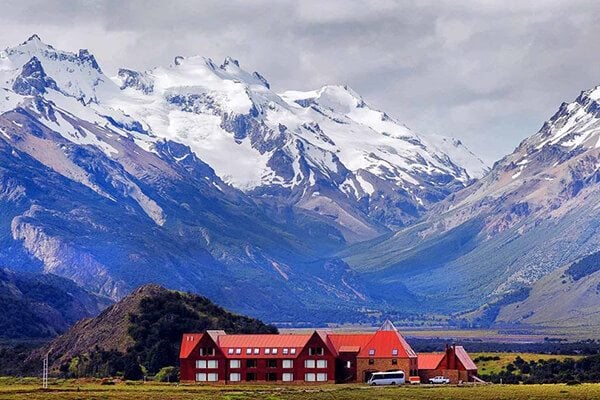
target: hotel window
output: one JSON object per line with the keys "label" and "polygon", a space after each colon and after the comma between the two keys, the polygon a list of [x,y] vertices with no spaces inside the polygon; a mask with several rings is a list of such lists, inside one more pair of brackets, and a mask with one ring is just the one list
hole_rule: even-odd
{"label": "hotel window", "polygon": [[312,360],[309,359],[305,360],[305,368],[315,368],[315,360]]}
{"label": "hotel window", "polygon": [[237,348],[235,351],[235,354],[239,355],[240,353],[241,355],[241,348]]}
{"label": "hotel window", "polygon": [[260,353],[260,349],[258,348],[254,348],[254,354],[257,355]]}
{"label": "hotel window", "polygon": [[296,353],[296,348],[291,348],[290,350],[290,354],[295,355]]}
{"label": "hotel window", "polygon": [[282,350],[282,354],[287,355],[289,353],[289,349],[288,348],[285,348]]}
{"label": "hotel window", "polygon": [[252,382],[250,381],[256,381],[257,379],[257,374],[253,372],[250,372],[246,374],[246,381]]}
{"label": "hotel window", "polygon": [[397,365],[398,364],[398,360],[394,358],[393,360],[392,358],[392,365]]}
{"label": "hotel window", "polygon": [[315,347],[317,348],[312,347],[310,348],[309,349],[309,355],[324,355],[324,348],[320,347]]}
{"label": "hotel window", "polygon": [[246,350],[246,354],[249,355],[252,353],[252,349],[251,348],[247,348]]}
{"label": "hotel window", "polygon": [[204,348],[200,348],[200,356],[214,356],[215,354],[215,348],[205,347]]}
{"label": "hotel window", "polygon": [[288,359],[284,359],[282,362],[282,368],[286,369],[290,369],[293,368],[293,360]]}
{"label": "hotel window", "polygon": [[268,359],[267,362],[267,368],[277,368],[277,360],[275,359]]}
{"label": "hotel window", "polygon": [[375,354],[375,349],[369,349],[369,356],[374,356]]}
{"label": "hotel window", "polygon": [[197,373],[196,376],[196,381],[201,382],[206,382],[207,380],[207,374],[205,373]]}
{"label": "hotel window", "polygon": [[374,365],[374,359],[372,358],[370,358],[368,362],[369,365]]}
{"label": "hotel window", "polygon": [[241,368],[241,360],[230,360],[230,368]]}
{"label": "hotel window", "polygon": [[327,368],[327,360],[317,360],[316,363],[316,368]]}
{"label": "hotel window", "polygon": [[276,354],[278,353],[278,349],[277,348],[273,348],[271,352],[274,356]]}
{"label": "hotel window", "polygon": [[398,354],[398,349],[393,349],[392,352],[392,356],[397,356]]}
{"label": "hotel window", "polygon": [[241,374],[239,373],[230,373],[230,381],[233,382],[237,382],[241,381]]}
{"label": "hotel window", "polygon": [[346,361],[346,368],[351,368],[352,366],[352,365],[351,361]]}
{"label": "hotel window", "polygon": [[207,376],[207,381],[210,382],[217,382],[218,380],[218,374],[216,373],[208,373]]}
{"label": "hotel window", "polygon": [[217,369],[218,367],[218,360],[207,360],[207,367],[205,368],[212,369]]}
{"label": "hotel window", "polygon": [[327,374],[325,373],[317,373],[316,376],[316,380],[319,382],[326,382],[327,380]]}
{"label": "hotel window", "polygon": [[228,349],[228,354],[233,354],[234,353],[234,349],[233,348],[229,348],[231,349]]}
{"label": "hotel window", "polygon": [[267,381],[277,381],[277,374],[273,372],[270,372],[266,374],[265,379]]}
{"label": "hotel window", "polygon": [[292,382],[294,380],[293,377],[293,373],[283,373],[282,376],[282,381],[287,382]]}
{"label": "hotel window", "polygon": [[207,367],[207,361],[205,360],[196,360],[196,368],[199,369],[206,369]]}
{"label": "hotel window", "polygon": [[246,367],[249,368],[256,368],[257,366],[257,360],[253,359],[248,359],[250,360],[246,360]]}
{"label": "hotel window", "polygon": [[265,355],[269,355],[270,353],[270,348],[266,348],[264,351]]}
{"label": "hotel window", "polygon": [[316,375],[313,373],[306,373],[305,376],[305,381],[308,382],[315,382],[316,380]]}

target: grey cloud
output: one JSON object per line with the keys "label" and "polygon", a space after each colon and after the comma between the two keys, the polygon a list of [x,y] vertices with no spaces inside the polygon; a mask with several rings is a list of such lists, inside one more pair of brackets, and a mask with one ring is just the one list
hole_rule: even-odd
{"label": "grey cloud", "polygon": [[65,49],[90,48],[107,72],[114,73],[119,66],[143,69],[170,63],[175,55],[201,54],[219,61],[228,55],[239,59],[244,68],[261,71],[276,89],[311,89],[329,83],[348,83],[371,103],[393,115],[418,132],[447,134],[459,137],[490,162],[512,150],[522,138],[535,132],[563,101],[575,98],[580,91],[600,84],[600,5],[595,1],[368,1],[311,1],[24,1],[3,3],[0,21],[3,27],[0,46],[10,46],[22,41],[33,32],[39,33],[46,42]]}

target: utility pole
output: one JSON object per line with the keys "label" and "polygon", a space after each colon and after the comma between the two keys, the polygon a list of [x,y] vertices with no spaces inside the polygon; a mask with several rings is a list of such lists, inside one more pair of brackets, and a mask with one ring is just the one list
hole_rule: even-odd
{"label": "utility pole", "polygon": [[43,389],[48,389],[48,379],[49,359],[49,353],[47,353],[44,358],[43,363],[43,374],[42,379]]}

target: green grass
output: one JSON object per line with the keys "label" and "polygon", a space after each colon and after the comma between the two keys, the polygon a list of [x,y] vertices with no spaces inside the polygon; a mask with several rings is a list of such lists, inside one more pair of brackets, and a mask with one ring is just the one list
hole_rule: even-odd
{"label": "green grass", "polygon": [[28,400],[49,399],[89,399],[100,400],[121,399],[125,400],[142,399],[173,400],[177,399],[204,400],[290,400],[325,399],[329,400],[406,399],[482,400],[559,399],[600,399],[600,384],[586,384],[573,386],[559,385],[521,385],[413,386],[374,388],[359,384],[350,385],[286,386],[210,386],[127,383],[119,383],[113,386],[101,385],[99,381],[52,381],[48,391],[40,389],[39,380],[22,380],[14,379],[0,379],[0,399],[24,399]]}
{"label": "green grass", "polygon": [[482,353],[471,353],[470,355],[473,360],[475,360],[479,357],[499,357],[499,360],[479,361],[476,362],[479,375],[483,375],[496,374],[502,371],[509,364],[515,361],[517,355],[527,362],[532,361],[547,360],[552,359],[563,360],[569,358],[577,360],[582,358],[584,356],[568,355],[554,355],[531,353],[514,353],[492,352],[484,352]]}

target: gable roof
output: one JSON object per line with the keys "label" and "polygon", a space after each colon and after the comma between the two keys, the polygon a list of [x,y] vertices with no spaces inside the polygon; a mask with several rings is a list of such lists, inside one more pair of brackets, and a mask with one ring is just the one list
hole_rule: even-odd
{"label": "gable roof", "polygon": [[370,341],[374,334],[370,333],[368,334],[329,334],[328,336],[333,346],[337,352],[358,352]]}
{"label": "gable roof", "polygon": [[[313,335],[309,334],[264,334],[248,335],[241,334],[237,335],[227,335],[219,336],[217,344],[227,358],[265,358],[265,349],[269,349],[269,353],[273,349],[277,349],[277,354],[269,354],[269,358],[293,358],[297,357]],[[282,349],[288,349],[288,354],[284,354]],[[295,349],[295,354],[291,354],[290,349]],[[249,355],[247,349],[253,349]],[[257,355],[254,349],[259,349]],[[229,349],[233,349],[233,353],[230,353]]]}
{"label": "gable roof", "polygon": [[188,358],[194,349],[201,339],[203,335],[201,334],[189,334],[185,333],[187,334],[183,334],[180,351],[180,358]]}
{"label": "gable roof", "polygon": [[466,370],[477,370],[477,367],[466,351],[463,346],[455,346],[455,354]]}
{"label": "gable roof", "polygon": [[[358,355],[359,358],[389,358],[393,357],[404,358],[416,358],[416,354],[400,334],[396,331],[377,331],[372,337],[370,341],[363,347]],[[393,354],[396,349],[397,354]]]}
{"label": "gable roof", "polygon": [[433,370],[437,369],[441,362],[445,358],[445,353],[418,353],[418,370]]}

